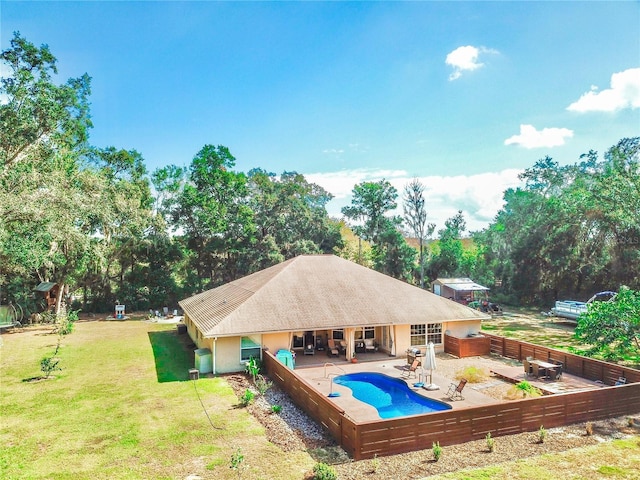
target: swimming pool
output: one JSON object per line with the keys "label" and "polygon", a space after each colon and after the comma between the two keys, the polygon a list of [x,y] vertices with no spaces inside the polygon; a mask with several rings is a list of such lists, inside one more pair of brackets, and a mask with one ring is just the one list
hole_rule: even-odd
{"label": "swimming pool", "polygon": [[453,408],[446,403],[427,398],[411,390],[403,380],[378,373],[363,372],[343,375],[334,378],[334,383],[350,388],[355,398],[376,408],[381,418],[385,419],[446,410]]}

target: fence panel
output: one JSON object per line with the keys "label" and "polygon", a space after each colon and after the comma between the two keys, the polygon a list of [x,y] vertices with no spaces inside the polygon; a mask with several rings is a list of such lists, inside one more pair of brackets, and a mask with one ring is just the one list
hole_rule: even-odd
{"label": "fence panel", "polygon": [[615,387],[605,387],[593,390],[551,395],[477,407],[458,409],[400,418],[357,423],[345,415],[344,411],[303,381],[268,352],[263,355],[265,367],[270,377],[306,412],[327,429],[333,438],[356,460],[431,448],[434,442],[438,442],[443,446],[481,439],[490,432],[493,437],[539,430],[542,425],[546,429],[564,425],[634,414],[640,411],[640,371],[621,367],[592,359],[491,335],[489,339],[492,353],[504,352],[513,358],[521,359],[522,355],[549,359],[563,362],[566,370],[576,375],[589,375],[608,383],[624,375],[631,383]]}

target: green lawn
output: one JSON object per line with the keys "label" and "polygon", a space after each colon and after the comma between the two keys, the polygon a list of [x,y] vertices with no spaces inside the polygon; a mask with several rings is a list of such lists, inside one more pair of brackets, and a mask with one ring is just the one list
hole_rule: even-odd
{"label": "green lawn", "polygon": [[[50,329],[31,327],[1,335],[0,348],[0,479],[183,479],[191,474],[205,479],[303,479],[316,462],[305,452],[284,452],[267,441],[262,426],[242,408],[224,378],[203,378],[194,382],[188,380],[188,370],[193,364],[193,350],[186,335],[178,335],[174,325],[159,325],[138,320],[78,322],[72,334],[64,338],[58,355],[62,369],[47,380],[29,381],[41,375],[40,360],[54,351],[57,339]],[[578,479],[597,478],[625,479],[634,477],[640,459],[638,437],[628,440],[567,452],[560,455],[536,457],[512,464],[502,464],[469,472],[459,472],[442,478],[470,479],[475,478],[499,479],[556,478]],[[230,468],[232,455],[239,450],[244,457],[242,477]]]}
{"label": "green lawn", "polygon": [[[79,322],[72,334],[64,338],[58,355],[61,369],[48,380],[33,381],[41,375],[40,360],[54,351],[58,337],[46,329],[27,328],[2,335],[0,350],[0,479],[119,479],[141,479],[184,478],[191,474],[218,479],[239,478],[230,467],[232,454],[239,449],[244,456],[242,478],[299,479],[314,466],[314,461],[305,453],[285,453],[267,441],[262,426],[242,408],[238,408],[238,400],[223,378],[188,381],[188,369],[193,367],[193,348],[187,348],[188,336],[176,334],[175,325],[160,325],[136,320]],[[206,407],[210,422],[199,399]]]}

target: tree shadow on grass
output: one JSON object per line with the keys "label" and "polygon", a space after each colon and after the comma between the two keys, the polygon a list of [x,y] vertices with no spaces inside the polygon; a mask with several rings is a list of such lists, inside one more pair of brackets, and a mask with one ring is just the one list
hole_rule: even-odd
{"label": "tree shadow on grass", "polygon": [[189,369],[194,367],[194,352],[190,347],[192,343],[188,335],[180,335],[175,331],[161,331],[159,332],[148,332],[149,338],[154,354],[157,378],[159,383],[189,380]]}

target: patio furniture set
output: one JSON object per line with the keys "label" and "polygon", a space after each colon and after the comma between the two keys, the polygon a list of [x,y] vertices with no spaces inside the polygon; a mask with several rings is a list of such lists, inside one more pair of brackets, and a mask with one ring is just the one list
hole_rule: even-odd
{"label": "patio furniture set", "polygon": [[562,362],[556,362],[552,363],[548,361],[539,360],[532,357],[527,357],[523,362],[525,374],[526,377],[532,376],[538,378],[553,380],[560,380],[563,372],[563,366]]}

